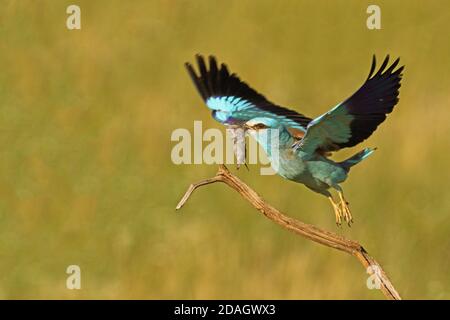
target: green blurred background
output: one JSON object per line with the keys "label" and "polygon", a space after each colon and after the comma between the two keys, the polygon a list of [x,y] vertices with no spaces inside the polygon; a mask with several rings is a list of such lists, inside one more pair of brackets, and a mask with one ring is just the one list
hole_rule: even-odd
{"label": "green blurred background", "polygon": [[[366,29],[366,7],[374,1],[100,1],[1,1],[0,6],[0,239],[0,298],[118,298],[349,299],[383,299],[381,292],[366,289],[367,275],[354,258],[295,236],[264,218],[235,192],[220,184],[197,191],[181,213],[173,210],[189,183],[214,175],[216,166],[171,164],[172,130],[193,127],[193,120],[204,120],[204,128],[223,128],[211,118],[183,68],[184,61],[192,61],[195,53],[213,54],[271,100],[315,117],[353,93],[367,77],[372,54],[400,56],[406,67],[398,108],[365,144],[335,155],[340,160],[364,146],[379,146],[377,153],[353,170],[345,188],[355,219],[354,227],[337,229],[328,200],[278,176],[259,176],[258,165],[237,174],[277,208],[294,217],[360,241],[379,260],[404,298],[450,298],[450,198],[449,151],[449,34],[450,6],[449,1],[375,1],[382,9],[382,30],[373,31]],[[82,30],[69,32],[66,27],[66,7],[72,3],[81,6]],[[81,266],[82,290],[66,290],[66,267],[72,264]]]}

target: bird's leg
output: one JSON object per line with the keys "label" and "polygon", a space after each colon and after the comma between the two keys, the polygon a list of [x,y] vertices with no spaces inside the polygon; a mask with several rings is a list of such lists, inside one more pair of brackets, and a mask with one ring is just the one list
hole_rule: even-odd
{"label": "bird's leg", "polygon": [[353,219],[349,206],[349,204],[345,199],[342,191],[338,191],[338,193],[340,200],[341,211],[342,211],[344,219],[347,223],[350,226],[352,222],[353,224]]}
{"label": "bird's leg", "polygon": [[334,210],[336,220],[336,224],[339,226],[341,225],[342,217],[342,212],[340,207],[335,203],[334,199],[330,196],[328,196],[328,198],[332,205]]}

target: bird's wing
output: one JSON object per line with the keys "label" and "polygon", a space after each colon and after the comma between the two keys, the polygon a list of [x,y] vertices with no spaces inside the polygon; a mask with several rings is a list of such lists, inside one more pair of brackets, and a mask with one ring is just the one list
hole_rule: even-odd
{"label": "bird's wing", "polygon": [[207,105],[212,111],[215,119],[224,124],[242,123],[256,117],[270,117],[278,120],[286,126],[305,132],[308,124],[312,119],[294,111],[277,105],[269,101],[261,94],[250,87],[235,74],[230,74],[226,65],[222,63],[219,67],[214,56],[209,56],[209,70],[202,55],[196,55],[199,72],[198,76],[193,66],[189,63],[184,64],[199,93]]}
{"label": "bird's wing", "polygon": [[367,79],[363,85],[349,98],[326,113],[313,120],[308,124],[306,133],[302,140],[295,144],[294,148],[311,154],[318,150],[322,151],[335,151],[347,147],[351,147],[359,143],[368,138],[385,119],[387,114],[391,112],[398,101],[400,83],[402,76],[403,66],[395,70],[399,62],[399,58],[387,68],[389,59],[389,56],[386,57],[379,70],[374,74],[376,66],[376,60],[374,55],[371,68]]}

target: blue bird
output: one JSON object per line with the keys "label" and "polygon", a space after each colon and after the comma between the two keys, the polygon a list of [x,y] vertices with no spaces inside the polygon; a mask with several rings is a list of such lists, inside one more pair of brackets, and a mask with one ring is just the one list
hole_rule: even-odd
{"label": "blue bird", "polygon": [[262,95],[250,87],[235,74],[230,74],[227,66],[223,63],[219,66],[214,56],[209,56],[209,70],[203,56],[196,54],[196,59],[199,71],[199,76],[190,63],[185,63],[186,68],[198,91],[206,104],[211,111],[214,119],[223,124],[229,129],[234,142],[233,146],[237,157],[238,169],[240,164],[245,163],[245,141],[242,129],[246,121],[256,117],[264,116],[276,119],[287,126],[289,131],[295,136],[302,137],[306,131],[306,125],[313,120],[295,111],[277,105],[269,101]]}
{"label": "blue bird", "polygon": [[[367,139],[386,118],[398,101],[400,83],[404,66],[397,68],[400,59],[395,60],[388,68],[389,55],[375,74],[376,60],[374,55],[369,75],[363,85],[349,98],[319,117],[312,119],[288,109],[273,104],[243,82],[234,74],[230,75],[224,63],[219,71],[214,58],[210,56],[210,69],[207,70],[202,58],[197,56],[201,76],[197,76],[191,65],[185,64],[198,90],[209,108],[213,110],[213,117],[225,125],[239,123],[261,144],[279,175],[289,180],[303,184],[310,189],[327,197],[333,206],[337,225],[341,224],[343,219],[350,226],[353,220],[349,206],[340,184],[345,181],[351,168],[373,153],[374,148],[366,148],[343,162],[335,162],[329,158],[330,153],[348,147],[352,147]],[[336,189],[339,199],[335,200],[329,190]]]}

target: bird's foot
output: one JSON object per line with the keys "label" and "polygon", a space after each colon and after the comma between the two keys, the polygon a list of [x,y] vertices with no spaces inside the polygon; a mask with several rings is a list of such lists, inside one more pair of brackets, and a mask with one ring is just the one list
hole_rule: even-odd
{"label": "bird's foot", "polygon": [[353,218],[349,207],[349,204],[345,199],[342,194],[343,193],[339,193],[340,201],[340,205],[339,203],[340,209],[343,215],[343,219],[347,222],[348,226],[350,227],[353,222]]}
{"label": "bird's foot", "polygon": [[335,215],[336,223],[337,226],[341,226],[343,215],[341,208],[335,203],[332,197],[329,197],[329,199],[333,207]]}

